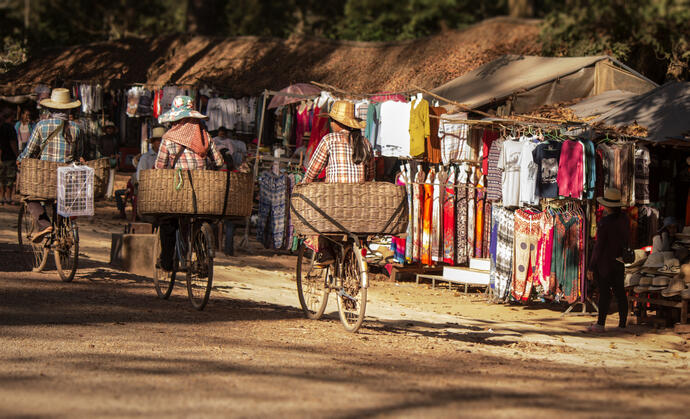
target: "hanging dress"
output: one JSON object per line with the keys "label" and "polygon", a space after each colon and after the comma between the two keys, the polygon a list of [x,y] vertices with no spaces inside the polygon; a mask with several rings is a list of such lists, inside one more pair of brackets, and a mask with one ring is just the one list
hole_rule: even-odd
{"label": "hanging dress", "polygon": [[468,193],[466,168],[463,164],[457,171],[456,185],[459,185],[456,189],[455,203],[456,223],[456,265],[465,264],[468,262],[467,241],[467,197]]}
{"label": "hanging dress", "polygon": [[455,263],[455,237],[456,233],[455,218],[455,180],[456,182],[455,168],[451,167],[446,183],[443,207],[443,262],[452,265]]}
{"label": "hanging dress", "polygon": [[413,187],[414,194],[413,201],[414,222],[413,239],[413,261],[417,262],[421,262],[422,246],[423,216],[423,204],[425,192],[423,182],[424,184],[425,176],[424,171],[420,169],[415,176],[415,181]]}
{"label": "hanging dress", "polygon": [[484,219],[484,207],[485,199],[484,180],[484,176],[480,176],[477,186],[476,198],[475,235],[474,257],[479,258],[483,257],[482,251],[483,247]]}
{"label": "hanging dress", "polygon": [[476,195],[475,186],[476,186],[474,168],[472,168],[469,175],[467,184],[468,188],[467,209],[467,242],[466,242],[468,255],[469,259],[474,257],[475,234],[476,230],[475,209],[475,193]]}
{"label": "hanging dress", "polygon": [[431,265],[432,261],[431,256],[431,243],[433,208],[433,192],[434,188],[433,184],[434,178],[434,171],[431,169],[423,186],[424,188],[424,197],[422,231],[422,239],[421,262],[426,265]]}
{"label": "hanging dress", "polygon": [[442,171],[436,174],[433,185],[432,223],[431,252],[432,261],[437,262],[442,261],[443,245],[441,241],[443,226],[442,196],[441,191],[441,183],[445,183],[445,177]]}

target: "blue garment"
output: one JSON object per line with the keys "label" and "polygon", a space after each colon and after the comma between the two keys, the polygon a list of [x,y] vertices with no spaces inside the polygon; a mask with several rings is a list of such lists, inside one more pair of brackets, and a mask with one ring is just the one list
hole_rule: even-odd
{"label": "blue garment", "polygon": [[581,140],[584,146],[585,162],[585,184],[584,197],[587,199],[593,199],[595,194],[596,182],[596,154],[594,145],[592,141],[587,139]]}
{"label": "blue garment", "polygon": [[370,103],[368,107],[366,125],[364,135],[369,141],[372,147],[372,149],[376,150],[377,140],[379,132],[380,117],[381,107],[381,103]]}
{"label": "blue garment", "polygon": [[264,244],[265,248],[274,248],[279,249],[283,247],[287,235],[286,231],[287,211],[286,213],[288,177],[282,174],[277,175],[269,171],[263,173],[259,178],[260,191],[259,196],[259,217],[257,227],[257,239]]}

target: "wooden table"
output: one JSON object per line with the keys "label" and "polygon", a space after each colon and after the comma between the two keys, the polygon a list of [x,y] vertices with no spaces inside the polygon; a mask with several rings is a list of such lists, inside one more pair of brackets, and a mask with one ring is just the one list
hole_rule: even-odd
{"label": "wooden table", "polygon": [[680,309],[680,324],[688,324],[688,299],[682,299],[678,296],[673,299],[664,298],[660,296],[660,291],[655,292],[643,292],[638,296],[628,295],[629,309],[630,310],[633,302],[643,303],[640,306],[640,313],[639,318],[644,320],[647,316],[647,304]]}

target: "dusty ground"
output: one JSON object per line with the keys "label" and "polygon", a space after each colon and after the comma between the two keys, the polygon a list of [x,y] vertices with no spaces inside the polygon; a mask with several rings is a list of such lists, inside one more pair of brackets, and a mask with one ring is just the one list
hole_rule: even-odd
{"label": "dusty ground", "polygon": [[52,267],[42,274],[27,272],[16,263],[16,207],[0,206],[0,416],[26,417],[45,416],[305,416],[309,417],[418,416],[537,416],[628,417],[632,415],[686,417],[690,400],[689,345],[683,336],[635,325],[628,334],[586,335],[580,332],[592,318],[564,317],[555,308],[488,305],[481,297],[406,283],[376,282],[371,285],[366,324],[358,335],[345,333],[335,315],[335,301],[329,303],[330,318],[320,321],[305,320],[299,312],[293,277],[294,257],[260,250],[256,244],[234,258],[218,257],[212,300],[202,313],[192,309],[180,285],[169,301],[158,300],[150,279],[113,270],[108,264],[109,232],[122,230],[122,223],[111,219],[113,208],[98,207],[99,221],[80,220],[82,267],[73,283],[61,283]]}

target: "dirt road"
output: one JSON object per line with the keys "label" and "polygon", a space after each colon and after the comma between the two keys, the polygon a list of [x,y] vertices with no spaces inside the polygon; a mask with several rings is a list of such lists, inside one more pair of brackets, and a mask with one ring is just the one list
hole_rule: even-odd
{"label": "dirt road", "polygon": [[[21,271],[16,252],[16,207],[0,207],[0,416],[92,417],[97,416],[285,416],[289,417],[436,416],[524,416],[629,417],[634,415],[686,417],[690,400],[689,344],[682,336],[634,325],[628,334],[585,335],[579,331],[592,320],[588,318],[561,317],[559,310],[490,305],[477,296],[460,296],[453,292],[405,283],[374,282],[371,287],[366,324],[358,335],[345,333],[336,317],[314,322],[301,317],[295,292],[291,256],[275,256],[256,247],[233,258],[219,257],[212,300],[202,313],[192,309],[181,286],[176,289],[170,301],[157,300],[150,279],[113,270],[108,264],[109,231],[121,230],[119,221],[80,221],[83,265],[73,283],[61,283],[52,267],[44,274]],[[113,208],[99,208],[99,213],[110,217]]]}

